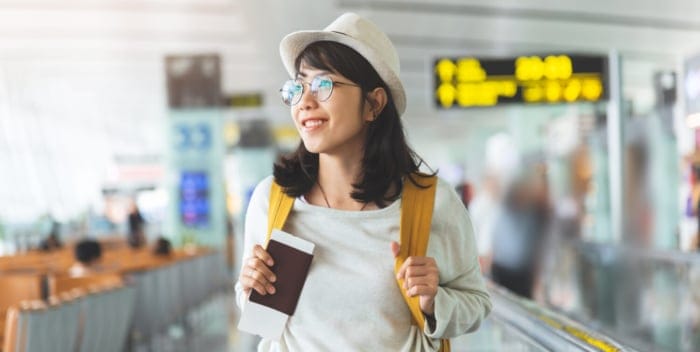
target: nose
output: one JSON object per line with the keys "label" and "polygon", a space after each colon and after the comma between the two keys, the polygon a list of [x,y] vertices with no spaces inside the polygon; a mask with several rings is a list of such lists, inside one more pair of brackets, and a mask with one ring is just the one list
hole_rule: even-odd
{"label": "nose", "polygon": [[303,110],[308,110],[314,108],[318,102],[317,103],[316,97],[312,94],[311,89],[311,85],[304,82],[304,87],[301,99],[298,104],[299,108]]}

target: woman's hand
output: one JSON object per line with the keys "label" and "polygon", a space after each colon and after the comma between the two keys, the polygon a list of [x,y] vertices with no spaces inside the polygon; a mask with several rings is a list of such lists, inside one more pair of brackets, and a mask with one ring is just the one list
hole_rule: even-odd
{"label": "woman's hand", "polygon": [[[421,309],[424,314],[434,315],[434,299],[437,293],[439,281],[439,271],[435,260],[431,257],[425,257],[413,256],[407,258],[397,273],[397,279],[404,279],[404,288],[409,296],[419,296],[419,300]],[[391,246],[395,258],[399,252],[399,244],[392,241]]]}
{"label": "woman's hand", "polygon": [[274,262],[271,256],[259,244],[254,246],[252,256],[246,259],[240,273],[239,280],[246,295],[249,294],[251,289],[255,289],[255,291],[262,295],[271,294],[275,294],[275,289],[272,283],[276,282],[276,278],[270,269]]}

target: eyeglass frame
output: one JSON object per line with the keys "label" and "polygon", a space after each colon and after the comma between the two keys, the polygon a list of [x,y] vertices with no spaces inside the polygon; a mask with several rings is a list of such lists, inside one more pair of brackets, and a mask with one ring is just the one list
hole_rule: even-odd
{"label": "eyeglass frame", "polygon": [[[335,85],[345,85],[350,86],[361,87],[360,85],[353,83],[337,81],[332,79],[328,74],[323,74],[317,75],[309,82],[303,80],[299,77],[285,81],[279,91],[281,93],[288,82],[300,82],[301,88],[301,92],[297,101],[289,104],[285,103],[283,97],[282,100],[284,104],[290,107],[294,106],[298,104],[306,91],[305,85],[308,85],[311,93],[315,99],[319,102],[324,102],[330,99],[333,93]],[[331,87],[330,92],[326,98],[322,100],[318,99],[318,89],[314,92],[311,88],[313,81],[321,77],[326,77],[331,83]]]}

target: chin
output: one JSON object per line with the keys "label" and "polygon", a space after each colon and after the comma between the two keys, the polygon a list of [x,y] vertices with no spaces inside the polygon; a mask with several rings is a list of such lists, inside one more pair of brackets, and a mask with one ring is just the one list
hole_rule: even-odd
{"label": "chin", "polygon": [[304,141],[304,146],[307,151],[311,153],[317,154],[321,152],[322,150],[322,148],[317,144],[312,144],[305,142]]}

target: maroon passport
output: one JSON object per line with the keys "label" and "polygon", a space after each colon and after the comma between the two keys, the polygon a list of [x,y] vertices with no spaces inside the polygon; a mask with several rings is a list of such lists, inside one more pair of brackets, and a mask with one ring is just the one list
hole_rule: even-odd
{"label": "maroon passport", "polygon": [[274,260],[274,264],[271,268],[272,272],[276,275],[277,281],[273,284],[276,290],[275,294],[260,295],[254,289],[251,293],[249,300],[284,313],[290,316],[294,313],[312,261],[313,255],[296,249],[275,240],[270,240],[268,244],[267,251]]}

